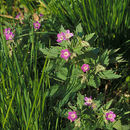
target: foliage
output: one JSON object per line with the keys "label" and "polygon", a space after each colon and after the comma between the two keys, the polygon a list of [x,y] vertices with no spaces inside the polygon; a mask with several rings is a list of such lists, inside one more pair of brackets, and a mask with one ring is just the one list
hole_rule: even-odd
{"label": "foliage", "polygon": [[[41,24],[40,30],[34,30],[33,23],[35,22],[29,14],[25,14],[22,22],[18,20],[13,20],[7,24],[2,21],[2,26],[0,26],[1,37],[0,38],[0,129],[51,129],[60,127],[55,125],[59,118],[54,114],[52,110],[48,111],[48,104],[46,104],[47,90],[49,86],[49,82],[45,82],[49,79],[45,73],[45,69],[48,62],[47,58],[41,61],[40,56],[38,52],[39,43],[42,42],[44,47],[49,40],[50,35],[55,33],[45,31],[43,32],[44,28]],[[14,39],[6,41],[3,32],[4,28],[9,28],[9,26],[15,35]],[[42,24],[45,22],[40,19],[40,21]],[[55,120],[54,122],[53,117]]]}
{"label": "foliage", "polygon": [[[48,2],[51,13],[56,17],[51,17],[55,19],[55,23],[58,25],[62,24],[63,25],[67,28],[71,28],[73,29],[78,25],[79,21],[82,23],[83,28],[86,34],[87,33],[96,32],[96,33],[100,38],[102,40],[98,45],[104,46],[105,48],[109,46],[110,47],[119,46],[114,44],[118,44],[118,42],[114,43],[110,43],[117,38],[117,36],[121,35],[124,33],[127,35],[125,32],[126,30],[127,32],[129,24],[128,26],[129,21],[128,16],[128,9],[129,11],[128,1],[126,0],[123,1],[121,0],[108,1],[104,0],[96,0],[95,2],[88,0],[70,0],[64,1],[56,0],[58,1],[52,0],[49,3]],[[109,41],[109,45],[108,43]]]}
{"label": "foliage", "polygon": [[[85,85],[84,88],[87,85],[97,88],[101,85],[101,79],[114,79],[119,78],[122,76],[115,74],[115,72],[111,70],[109,70],[107,69],[111,60],[110,56],[114,51],[112,53],[112,50],[105,50],[102,54],[98,48],[90,47],[91,43],[88,43],[89,41],[93,43],[95,39],[93,38],[96,37],[92,34],[86,35],[80,35],[83,34],[81,25],[79,24],[76,29],[75,35],[73,39],[70,41],[65,40],[60,43],[57,44],[60,46],[51,46],[51,48],[43,48],[45,49],[40,48],[40,50],[50,61],[46,70],[48,73],[49,71],[50,76],[56,79],[59,79],[65,84],[70,82],[71,83],[75,78],[78,79],[77,82],[80,82]],[[67,61],[65,61],[59,57],[62,49],[69,49],[71,54],[71,56],[69,60]],[[83,63],[86,63],[90,65],[90,71],[86,73],[83,73],[81,69],[81,67]],[[112,61],[114,62],[121,62],[121,60],[119,61],[119,58],[115,57],[112,58],[116,59]],[[65,31],[62,26],[62,31],[65,32]],[[54,64],[55,61],[55,66]]]}
{"label": "foliage", "polygon": [[61,115],[62,115],[66,118],[67,118],[68,112],[71,111],[76,111],[77,115],[77,119],[72,122],[65,122],[67,123],[65,128],[64,129],[64,130],[71,129],[78,130],[89,129],[93,130],[98,129],[105,129],[107,130],[115,128],[118,129],[125,128],[126,130],[128,129],[128,125],[125,126],[121,124],[120,117],[120,115],[116,115],[116,118],[114,122],[109,122],[111,121],[106,120],[106,113],[112,110],[112,111],[116,112],[117,111],[116,108],[111,108],[111,107],[113,100],[111,100],[106,104],[102,104],[100,100],[92,99],[92,101],[91,105],[87,106],[83,103],[85,103],[84,98],[86,97],[80,93],[78,93],[77,96],[77,101],[73,101],[73,105],[69,101],[68,106],[68,108],[65,108],[65,109],[61,111]]}
{"label": "foliage", "polygon": [[[94,16],[90,6],[86,6],[87,11],[89,10],[92,14],[88,16],[88,24],[85,23],[87,19],[84,15],[85,12],[83,8],[86,1],[82,0],[71,0],[63,1],[47,0],[45,1],[41,0],[37,1],[31,0],[14,0],[6,1],[4,0],[0,2],[1,6],[0,23],[3,26],[0,26],[0,129],[32,129],[59,130],[72,128],[74,124],[70,123],[64,118],[68,115],[64,115],[70,108],[75,110],[82,111],[82,119],[83,127],[90,128],[95,121],[98,124],[94,127],[105,129],[104,128],[110,129],[111,124],[107,124],[102,120],[105,126],[100,123],[101,116],[104,110],[113,110],[118,116],[115,124],[112,124],[115,129],[127,129],[129,115],[128,108],[128,99],[129,95],[126,87],[129,85],[129,76],[124,77],[123,72],[126,76],[127,71],[124,71],[126,67],[121,54],[119,54],[120,49],[104,49],[104,44],[107,44],[107,38],[104,40],[102,48],[94,46],[98,43],[98,40],[108,36],[109,29],[105,30],[110,24],[112,29],[117,28],[116,33],[125,29],[127,30],[127,11],[126,7],[127,5],[126,1],[123,1],[122,12],[119,19],[115,15],[105,14],[112,17],[113,24],[109,23],[106,27],[101,19],[98,18],[99,14],[98,9],[96,9],[97,15]],[[74,35],[70,40],[65,40],[60,43],[56,43],[56,34],[59,30],[59,26],[62,21],[64,26],[61,26],[60,31],[66,33],[65,28],[70,28]],[[97,105],[96,111],[84,106],[83,95],[85,95],[94,97],[94,100]],[[15,35],[13,39],[7,41],[3,32],[5,28],[10,28]],[[98,27],[92,26],[94,21],[90,16],[96,18],[101,21],[104,33]],[[61,50],[68,49],[71,55],[67,60],[61,58]],[[114,3],[111,8],[112,10],[111,14],[119,11],[122,4],[119,2],[119,10],[114,8],[118,7]],[[85,72],[82,71],[81,66],[86,63],[90,68]],[[40,24],[40,29],[35,28],[33,25],[38,20]],[[121,90],[117,85],[118,80],[122,86]],[[87,2],[94,7],[94,3],[89,0]],[[20,13],[20,17],[15,19],[15,16]],[[111,81],[114,81],[115,85],[110,85]],[[125,42],[128,47],[129,40]],[[122,77],[126,79],[122,83]],[[41,18],[40,13],[44,13]],[[109,40],[111,39],[113,34],[111,34]],[[77,102],[76,101],[77,92],[78,93]],[[78,24],[80,20],[82,24]],[[119,26],[122,21],[121,28]],[[91,26],[89,30],[87,26]],[[87,113],[89,109],[91,113]],[[88,120],[85,124],[84,120]],[[117,35],[114,36],[118,39]],[[125,51],[128,52],[129,48]],[[103,11],[107,11],[104,8]],[[80,13],[80,15],[74,15]],[[67,104],[69,104],[69,109],[67,105]],[[124,36],[127,32],[122,35]],[[100,35],[100,30],[102,34]]]}

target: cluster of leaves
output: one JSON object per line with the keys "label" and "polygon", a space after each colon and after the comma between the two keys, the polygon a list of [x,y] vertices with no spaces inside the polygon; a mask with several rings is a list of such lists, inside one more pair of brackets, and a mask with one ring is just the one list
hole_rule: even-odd
{"label": "cluster of leaves", "polygon": [[[101,79],[111,79],[109,80],[119,78],[122,76],[117,74],[113,70],[108,67],[111,62],[121,62],[123,58],[119,57],[117,57],[111,56],[118,50],[106,50],[102,52],[97,48],[91,47],[91,42],[94,42],[96,37],[94,33],[87,35],[83,36],[83,30],[81,26],[81,24],[79,24],[76,29],[74,36],[71,40],[65,40],[55,46],[51,46],[50,48],[39,48],[40,50],[48,60],[47,66],[45,70],[45,73],[49,75],[51,82],[50,94],[48,95],[53,99],[58,99],[55,105],[60,109],[63,106],[69,101],[70,97],[75,97],[75,93],[80,90],[86,88],[90,88],[90,87],[94,88],[98,88],[101,84]],[[60,57],[61,51],[64,49],[69,49],[69,50],[71,54],[70,58],[66,61]],[[88,72],[84,73],[81,69],[82,64],[88,64],[90,65],[90,69]],[[65,32],[65,30],[62,25],[61,30],[61,32]]]}
{"label": "cluster of leaves", "polygon": [[[115,74],[117,73],[110,69],[108,69],[109,64],[112,63],[118,62],[122,62],[124,60],[120,59],[123,57],[112,57],[112,55],[118,50],[106,50],[102,52],[100,52],[99,48],[92,47],[89,45],[96,40],[96,37],[94,33],[87,35],[84,36],[82,30],[81,24],[79,24],[76,29],[75,35],[73,39],[70,41],[64,41],[56,46],[51,46],[51,48],[43,48],[45,49],[40,48],[40,50],[50,61],[48,64],[48,68],[46,68],[46,71],[50,73],[50,77],[52,75],[56,78],[60,79],[64,82],[69,79],[71,82],[71,79],[76,78],[80,79],[81,83],[86,83],[86,85],[92,86],[96,88],[100,86],[101,82],[100,83],[100,79],[114,79],[119,78],[122,76]],[[68,48],[69,48],[70,52],[71,52],[71,56],[69,60],[67,62],[62,59],[61,60],[60,53],[62,51],[60,50]],[[89,64],[90,66],[90,71],[86,73],[83,73],[81,69],[81,67],[83,63]],[[63,32],[65,31],[63,27],[61,28],[61,32]],[[71,73],[69,72],[70,70],[71,72]]]}
{"label": "cluster of leaves", "polygon": [[[116,115],[116,118],[114,122],[107,121],[106,118],[106,113],[110,111],[112,111],[116,112],[117,110],[117,108],[111,108],[113,101],[113,99],[108,102],[105,104],[102,103],[101,100],[98,100],[92,99],[92,104],[89,106],[84,105],[84,100],[85,96],[80,93],[78,93],[77,96],[77,101],[75,100],[71,101],[74,103],[69,102],[68,105],[68,107],[63,110],[61,110],[60,116],[67,118],[68,114],[68,112],[73,111],[75,111],[77,114],[77,118],[79,118],[75,120],[73,124],[73,122],[66,122],[66,128],[65,126],[64,130],[70,129],[75,130],[92,129],[90,130],[101,129],[105,129],[107,130],[115,128],[115,129],[123,129],[127,130],[128,129],[128,125],[125,126],[121,124],[120,117],[121,119],[120,115]],[[119,127],[120,125],[120,128]]]}
{"label": "cluster of leaves", "polygon": [[117,92],[117,88],[122,88],[121,84],[123,83],[129,73],[130,60],[129,55],[130,55],[130,51],[129,44],[130,46],[129,33],[129,28],[130,30],[129,21],[130,23],[129,15],[130,5],[128,0],[115,0],[111,1],[101,0],[95,0],[94,2],[90,0],[49,0],[51,1],[47,1],[48,5],[48,11],[52,16],[50,21],[53,28],[57,31],[57,29],[61,24],[66,28],[68,28],[74,31],[76,26],[81,22],[85,34],[90,34],[88,33],[96,32],[94,33],[100,37],[94,42],[94,46],[100,47],[101,50],[102,48],[109,49],[113,49],[122,48],[117,53],[123,54],[124,59],[128,60],[129,63],[124,63],[116,66],[118,70],[123,76],[122,80],[115,80],[111,82],[112,87],[113,86],[117,86],[118,87],[114,87]]}

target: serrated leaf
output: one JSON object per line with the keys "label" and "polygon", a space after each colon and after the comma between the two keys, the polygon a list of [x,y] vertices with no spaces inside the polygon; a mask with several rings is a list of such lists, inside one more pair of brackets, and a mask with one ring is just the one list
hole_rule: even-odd
{"label": "serrated leaf", "polygon": [[52,97],[57,91],[59,87],[58,85],[54,85],[56,86],[51,86],[50,92],[49,96]]}
{"label": "serrated leaf", "polygon": [[71,43],[66,40],[65,40],[60,43],[56,43],[62,47],[66,47],[67,48],[70,44]]}
{"label": "serrated leaf", "polygon": [[121,75],[119,75],[115,74],[112,70],[105,70],[107,71],[100,72],[97,74],[101,77],[99,78],[106,79],[116,79],[121,77]]}
{"label": "serrated leaf", "polygon": [[51,49],[46,48],[44,49],[40,48],[39,50],[45,55],[49,58],[54,58],[58,57],[59,53],[60,55],[60,49],[62,48],[54,47],[49,48]]}
{"label": "serrated leaf", "polygon": [[108,102],[107,103],[105,106],[105,109],[109,109],[113,101],[113,99]]}
{"label": "serrated leaf", "polygon": [[[124,130],[122,128],[121,121],[120,120],[116,121],[116,123],[112,126],[118,130]],[[126,128],[125,130],[127,130]]]}
{"label": "serrated leaf", "polygon": [[99,64],[96,66],[96,69],[95,74],[101,71],[104,71],[105,69],[105,67]]}
{"label": "serrated leaf", "polygon": [[92,39],[92,38],[95,34],[96,33],[91,33],[85,36],[85,40],[88,41]]}
{"label": "serrated leaf", "polygon": [[57,73],[56,71],[56,76],[61,79],[64,80],[66,80],[68,72],[68,69],[64,67],[61,67],[58,71]]}
{"label": "serrated leaf", "polygon": [[83,53],[81,50],[82,48],[82,46],[75,46],[77,47],[73,48],[73,52],[79,55]]}
{"label": "serrated leaf", "polygon": [[81,23],[77,25],[76,30],[77,35],[81,37],[83,36],[83,29],[81,25]]}
{"label": "serrated leaf", "polygon": [[61,25],[60,30],[60,32],[65,32],[65,29],[64,29],[63,25]]}
{"label": "serrated leaf", "polygon": [[77,100],[77,105],[82,111],[82,109],[84,102],[84,96],[80,94],[82,93],[78,93]]}
{"label": "serrated leaf", "polygon": [[108,50],[107,50],[99,57],[99,61],[98,62],[102,65],[108,65],[109,63],[109,57]]}
{"label": "serrated leaf", "polygon": [[85,41],[89,42],[90,43],[95,43],[93,42],[97,39],[97,35],[96,37],[95,33],[92,33],[85,36]]}
{"label": "serrated leaf", "polygon": [[88,80],[88,85],[93,86],[95,88],[99,87],[100,85],[100,81],[99,77],[92,75],[91,75]]}

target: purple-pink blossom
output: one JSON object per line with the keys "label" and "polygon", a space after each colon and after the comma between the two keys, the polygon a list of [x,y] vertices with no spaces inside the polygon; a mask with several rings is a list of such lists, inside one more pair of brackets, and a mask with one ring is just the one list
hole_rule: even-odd
{"label": "purple-pink blossom", "polygon": [[66,30],[65,35],[65,39],[68,40],[69,40],[69,38],[73,37],[73,33],[70,33],[70,30]]}
{"label": "purple-pink blossom", "polygon": [[111,111],[107,113],[106,114],[106,120],[111,120],[109,121],[114,122],[116,117],[116,115]]}
{"label": "purple-pink blossom", "polygon": [[87,98],[89,97],[86,97],[84,98],[85,102],[84,104],[88,106],[90,106],[92,103],[93,102],[91,97]]}
{"label": "purple-pink blossom", "polygon": [[39,29],[41,25],[37,20],[35,23],[33,23],[35,29]]}
{"label": "purple-pink blossom", "polygon": [[41,17],[43,17],[43,14],[41,13],[38,15]]}
{"label": "purple-pink blossom", "polygon": [[71,55],[68,49],[64,49],[66,50],[61,50],[61,58],[65,59],[66,61],[70,56]]}
{"label": "purple-pink blossom", "polygon": [[6,40],[11,40],[15,37],[14,36],[13,32],[9,32],[11,33],[4,35],[6,36]]}
{"label": "purple-pink blossom", "polygon": [[4,31],[4,35],[9,34],[10,34],[11,30],[11,28],[6,28]]}
{"label": "purple-pink blossom", "polygon": [[15,18],[19,19],[21,15],[20,12]]}
{"label": "purple-pink blossom", "polygon": [[73,120],[77,119],[77,115],[75,111],[71,111],[73,112],[68,112],[68,119],[71,121],[75,121]]}
{"label": "purple-pink blossom", "polygon": [[11,40],[15,37],[14,36],[13,32],[11,32],[11,28],[7,28],[4,30],[4,34],[6,38],[6,40]]}
{"label": "purple-pink blossom", "polygon": [[84,72],[88,71],[90,68],[88,64],[83,64],[81,68],[83,71]]}
{"label": "purple-pink blossom", "polygon": [[61,43],[64,39],[65,41],[65,35],[62,31],[61,33],[57,34],[57,39],[58,37],[57,42]]}
{"label": "purple-pink blossom", "polygon": [[69,37],[70,39],[73,35],[73,33],[70,33],[70,30],[66,30],[65,34],[64,32],[62,32],[58,34],[57,35],[57,39],[58,37],[57,42],[61,43],[63,40],[69,40]]}

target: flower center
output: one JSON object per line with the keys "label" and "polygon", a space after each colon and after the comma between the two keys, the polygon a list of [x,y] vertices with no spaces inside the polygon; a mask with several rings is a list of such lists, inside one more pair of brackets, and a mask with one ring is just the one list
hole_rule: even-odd
{"label": "flower center", "polygon": [[71,114],[71,117],[74,118],[77,116],[75,114]]}
{"label": "flower center", "polygon": [[8,30],[7,33],[8,35],[10,32],[10,30]]}
{"label": "flower center", "polygon": [[90,99],[89,98],[87,102],[89,103],[92,103],[92,100]]}
{"label": "flower center", "polygon": [[68,57],[67,56],[69,55],[68,52],[64,52],[64,56]]}
{"label": "flower center", "polygon": [[60,40],[63,40],[63,36],[60,36]]}
{"label": "flower center", "polygon": [[112,114],[110,114],[109,113],[108,118],[113,118]]}
{"label": "flower center", "polygon": [[10,34],[9,39],[12,39],[14,37],[11,35]]}
{"label": "flower center", "polygon": [[34,25],[37,27],[40,25],[37,23]]}
{"label": "flower center", "polygon": [[83,68],[86,70],[89,68],[86,66]]}
{"label": "flower center", "polygon": [[68,32],[65,36],[67,39],[70,38],[70,34]]}

